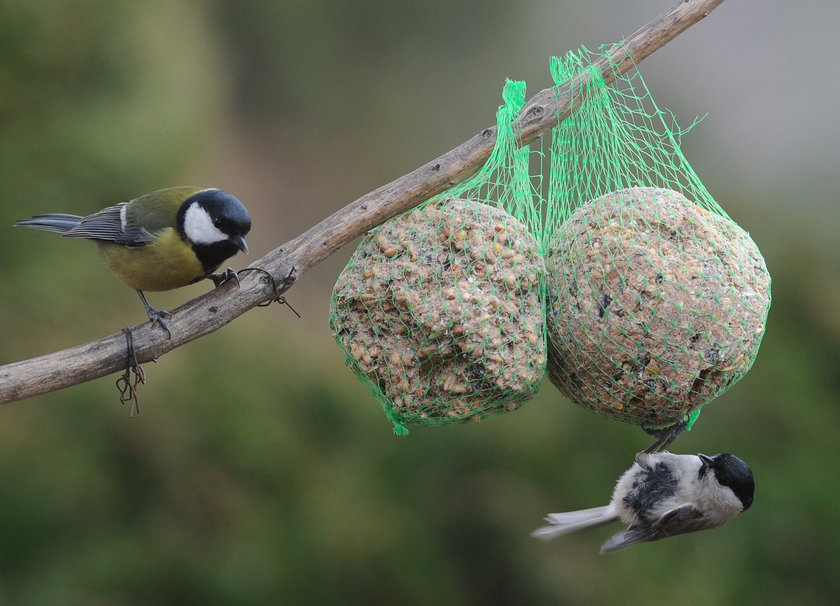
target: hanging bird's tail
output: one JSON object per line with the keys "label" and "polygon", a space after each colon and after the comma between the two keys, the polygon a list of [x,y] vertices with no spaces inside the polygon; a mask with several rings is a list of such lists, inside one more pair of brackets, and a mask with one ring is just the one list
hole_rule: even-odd
{"label": "hanging bird's tail", "polygon": [[49,231],[63,234],[78,226],[83,217],[77,215],[61,213],[54,213],[50,214],[38,215],[28,219],[17,221],[13,225],[18,226]]}
{"label": "hanging bird's tail", "polygon": [[569,512],[548,514],[544,519],[549,524],[534,531],[530,536],[548,541],[558,537],[588,528],[599,526],[620,519],[611,505],[599,507]]}

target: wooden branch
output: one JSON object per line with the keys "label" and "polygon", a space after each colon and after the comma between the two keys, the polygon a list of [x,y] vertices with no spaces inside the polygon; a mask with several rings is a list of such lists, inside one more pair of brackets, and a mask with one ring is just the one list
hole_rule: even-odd
{"label": "wooden branch", "polygon": [[[447,189],[471,175],[487,160],[495,142],[495,126],[483,130],[466,142],[408,174],[359,198],[294,239],[251,264],[270,273],[282,288],[276,293],[266,275],[256,271],[243,274],[240,285],[228,283],[188,302],[174,310],[170,321],[171,339],[159,327],[144,323],[131,328],[137,363],[149,362],[186,343],[215,331],[256,306],[273,300],[309,269],[355,238],[392,217]],[[82,345],[0,367],[0,405],[54,391],[124,370],[127,363],[126,336],[121,332]],[[624,45],[617,47],[610,61],[604,59],[596,64],[606,82],[625,72],[709,14],[724,0],[684,0],[659,16],[626,39]],[[519,117],[521,129],[520,144],[527,144],[549,130],[573,111],[567,86],[559,90],[550,88],[538,93],[526,103]]]}

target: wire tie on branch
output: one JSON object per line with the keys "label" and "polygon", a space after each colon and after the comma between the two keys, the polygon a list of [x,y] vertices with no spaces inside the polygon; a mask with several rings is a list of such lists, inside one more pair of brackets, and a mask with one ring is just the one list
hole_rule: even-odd
{"label": "wire tie on branch", "polygon": [[144,370],[137,360],[133,342],[133,336],[131,331],[128,327],[124,327],[122,331],[126,338],[127,356],[126,368],[122,374],[115,383],[120,394],[120,402],[124,405],[130,402],[130,417],[134,417],[135,411],[138,415],[140,412],[137,387],[140,383],[145,384],[146,380]]}

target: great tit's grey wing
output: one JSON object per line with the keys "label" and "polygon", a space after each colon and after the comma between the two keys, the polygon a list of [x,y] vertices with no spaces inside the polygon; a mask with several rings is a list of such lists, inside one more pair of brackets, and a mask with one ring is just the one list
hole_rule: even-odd
{"label": "great tit's grey wing", "polygon": [[122,203],[107,208],[81,219],[76,227],[63,234],[68,237],[77,237],[103,241],[108,241],[127,246],[145,246],[153,240],[152,234],[137,224],[126,210],[127,203]]}
{"label": "great tit's grey wing", "polygon": [[148,193],[118,206],[120,210],[123,234],[114,241],[127,246],[143,246],[150,243],[163,231],[169,229],[177,229],[177,221],[178,211],[184,201],[193,194],[202,190],[202,188],[183,186],[177,186]]}
{"label": "great tit's grey wing", "polygon": [[626,530],[618,533],[609,538],[602,546],[600,552],[605,553],[622,550],[643,542],[654,541],[685,533],[705,529],[701,512],[692,504],[685,504],[668,511],[650,525],[644,525],[632,526]]}

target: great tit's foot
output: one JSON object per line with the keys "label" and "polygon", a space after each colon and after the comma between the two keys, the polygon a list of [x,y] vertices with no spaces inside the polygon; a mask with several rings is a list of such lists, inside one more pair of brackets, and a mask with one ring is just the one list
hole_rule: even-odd
{"label": "great tit's foot", "polygon": [[157,310],[150,307],[147,311],[148,316],[152,325],[157,324],[167,332],[168,338],[171,338],[171,333],[168,322],[167,320],[171,318],[171,314],[165,310]]}
{"label": "great tit's foot", "polygon": [[[207,277],[212,280],[215,286],[218,287],[230,281],[235,281],[238,287],[240,284],[239,273],[231,268],[226,268],[223,272],[215,274],[211,274]],[[246,271],[245,269],[240,271]]]}
{"label": "great tit's foot", "polygon": [[655,440],[653,444],[642,452],[646,454],[652,454],[665,451],[687,427],[689,420],[684,420],[664,428],[641,428],[648,434],[654,436]]}
{"label": "great tit's foot", "polygon": [[120,394],[120,400],[121,404],[125,404],[130,403],[130,417],[132,417],[140,412],[137,386],[142,383],[145,384],[146,380],[143,368],[138,362],[136,356],[136,352],[133,345],[133,336],[129,328],[125,327],[122,330],[126,338],[127,354],[127,359],[125,371],[115,383]]}
{"label": "great tit's foot", "polygon": [[150,321],[153,325],[156,324],[160,325],[167,333],[169,338],[171,338],[171,332],[167,320],[171,318],[171,314],[167,311],[163,310],[158,310],[152,307],[148,302],[144,294],[141,290],[137,290],[138,295],[143,303]]}

